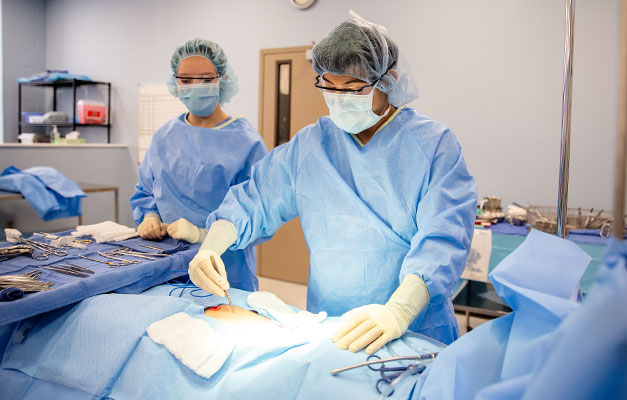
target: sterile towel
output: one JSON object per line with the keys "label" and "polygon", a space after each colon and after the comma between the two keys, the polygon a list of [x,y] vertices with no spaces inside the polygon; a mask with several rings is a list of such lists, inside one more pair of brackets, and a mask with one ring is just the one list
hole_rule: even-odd
{"label": "sterile towel", "polygon": [[95,239],[97,243],[101,243],[125,240],[131,238],[139,236],[137,232],[134,228],[132,228],[110,221],[106,221],[97,224],[87,225],[80,225],[76,227],[76,230],[70,234],[75,237],[79,237],[89,235]]}
{"label": "sterile towel", "polygon": [[166,349],[187,367],[202,377],[209,378],[220,369],[235,347],[228,339],[214,331],[208,323],[202,320],[193,318],[185,313],[179,312],[152,324],[146,329],[150,338],[156,343],[164,345]]}

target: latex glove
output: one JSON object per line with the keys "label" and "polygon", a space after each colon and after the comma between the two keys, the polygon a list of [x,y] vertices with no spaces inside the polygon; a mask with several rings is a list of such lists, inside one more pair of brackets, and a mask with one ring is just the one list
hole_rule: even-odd
{"label": "latex glove", "polygon": [[[218,220],[211,225],[203,242],[198,252],[189,265],[189,276],[193,283],[200,288],[210,293],[223,297],[227,294],[224,292],[230,288],[227,277],[225,266],[220,256],[234,243],[237,238],[237,232],[234,225],[230,222],[225,220]],[[212,265],[211,258],[215,261],[217,271]]]}
{"label": "latex glove", "polygon": [[429,302],[429,294],[423,280],[415,274],[408,274],[385,305],[372,304],[356,308],[345,314],[342,319],[348,319],[347,323],[331,338],[340,349],[347,349],[353,353],[364,348],[367,355],[375,352],[388,342],[397,338],[406,332],[411,322],[426,306]]}
{"label": "latex glove", "polygon": [[205,238],[207,234],[207,230],[196,226],[184,218],[181,218],[176,221],[172,223],[167,226],[167,231],[170,237],[177,239],[184,240],[190,243],[201,243]]}
{"label": "latex glove", "polygon": [[160,240],[164,238],[166,234],[166,229],[162,226],[160,218],[157,214],[152,213],[145,215],[143,220],[140,224],[137,229],[138,233],[142,238],[150,240]]}

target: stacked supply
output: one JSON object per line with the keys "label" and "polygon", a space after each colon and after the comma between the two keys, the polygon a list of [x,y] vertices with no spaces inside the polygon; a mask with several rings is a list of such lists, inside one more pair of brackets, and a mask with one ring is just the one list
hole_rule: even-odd
{"label": "stacked supply", "polygon": [[90,225],[80,225],[76,227],[76,230],[70,234],[75,237],[87,236],[88,235],[92,236],[96,241],[98,243],[121,241],[138,236],[137,230],[111,221],[106,221],[101,223]]}

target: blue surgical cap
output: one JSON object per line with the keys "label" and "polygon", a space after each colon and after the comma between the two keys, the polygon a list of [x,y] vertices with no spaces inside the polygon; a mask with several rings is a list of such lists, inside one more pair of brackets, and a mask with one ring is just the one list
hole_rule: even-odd
{"label": "blue surgical cap", "polygon": [[375,87],[379,90],[387,94],[389,103],[397,107],[408,103],[418,97],[418,91],[410,70],[406,62],[401,58],[397,44],[388,36],[385,28],[365,20],[353,13],[356,18],[343,22],[313,47],[313,70],[320,75],[327,73],[350,76],[371,83],[380,78]]}
{"label": "blue surgical cap", "polygon": [[220,103],[224,104],[230,101],[239,90],[238,80],[228,61],[227,57],[223,49],[215,42],[203,39],[196,38],[187,41],[176,48],[171,58],[170,65],[173,74],[168,83],[170,86],[176,83],[174,77],[177,74],[178,66],[183,59],[193,56],[201,56],[206,58],[213,63],[220,77]]}

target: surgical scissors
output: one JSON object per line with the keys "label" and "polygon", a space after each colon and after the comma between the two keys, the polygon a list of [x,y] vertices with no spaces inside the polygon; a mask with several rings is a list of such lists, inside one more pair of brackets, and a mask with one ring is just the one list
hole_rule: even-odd
{"label": "surgical scissors", "polygon": [[27,239],[22,238],[19,240],[30,246],[35,250],[41,253],[33,258],[40,261],[49,259],[48,255],[51,254],[59,257],[63,257],[67,256],[67,252],[65,250],[61,250],[59,247]]}
{"label": "surgical scissors", "polygon": [[[375,385],[376,389],[379,394],[388,396],[392,395],[394,391],[394,387],[401,379],[409,374],[412,375],[423,372],[426,367],[424,364],[411,364],[407,366],[393,367],[386,367],[380,356],[373,354],[367,358],[367,361],[371,361],[372,359],[376,359],[380,361],[381,364],[378,368],[371,364],[366,366],[370,369],[379,372],[381,376],[381,378],[377,380]],[[386,388],[381,387],[383,384],[391,386]]]}
{"label": "surgical scissors", "polygon": [[374,364],[381,363],[396,361],[409,361],[430,360],[435,358],[438,354],[438,352],[433,352],[414,356],[401,356],[384,359],[368,360],[365,362],[338,369],[331,370],[332,375],[336,375],[342,372],[353,369]]}

